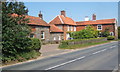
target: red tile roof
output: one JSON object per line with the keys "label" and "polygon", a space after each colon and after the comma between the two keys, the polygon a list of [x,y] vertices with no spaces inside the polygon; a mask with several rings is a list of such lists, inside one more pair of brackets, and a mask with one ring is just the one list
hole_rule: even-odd
{"label": "red tile roof", "polygon": [[76,25],[76,24],[72,19],[68,17],[64,17],[63,15],[59,15],[53,19],[49,24],[65,24],[72,25]]}
{"label": "red tile roof", "polygon": [[115,23],[116,19],[115,18],[113,19],[106,19],[100,20],[88,21],[84,21],[76,22],[77,25],[87,25],[100,24],[111,24]]}
{"label": "red tile roof", "polygon": [[[26,16],[24,17],[29,19],[29,23],[27,24],[32,25],[36,25],[47,26],[51,26],[48,24],[43,20],[38,17],[31,16],[25,15]],[[11,15],[13,16],[18,16],[18,15],[14,13],[14,14]]]}
{"label": "red tile roof", "polygon": [[58,27],[53,24],[50,24],[50,32],[62,32],[64,31],[58,28]]}
{"label": "red tile roof", "polygon": [[27,24],[35,25],[48,26],[50,25],[48,24],[43,20],[38,17],[35,17],[26,15],[26,18],[29,18],[29,23]]}

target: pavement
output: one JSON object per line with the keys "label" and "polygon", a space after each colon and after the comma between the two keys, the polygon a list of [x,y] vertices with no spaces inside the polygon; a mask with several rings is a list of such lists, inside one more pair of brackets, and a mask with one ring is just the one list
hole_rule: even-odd
{"label": "pavement", "polygon": [[[1,68],[4,70],[110,70],[112,71],[118,68],[116,68],[118,65],[118,42],[116,41],[114,42],[112,42],[104,44],[98,45],[91,47],[78,50],[75,50],[70,52],[57,55],[53,56],[45,57],[47,54],[43,54],[43,56],[46,58],[40,59],[39,59],[29,62],[16,65],[9,66]],[[57,50],[57,49],[55,50],[51,50],[49,51],[48,55],[49,55],[53,54],[51,53]],[[43,53],[45,53],[44,49],[43,48]],[[51,48],[50,45],[49,47]]]}

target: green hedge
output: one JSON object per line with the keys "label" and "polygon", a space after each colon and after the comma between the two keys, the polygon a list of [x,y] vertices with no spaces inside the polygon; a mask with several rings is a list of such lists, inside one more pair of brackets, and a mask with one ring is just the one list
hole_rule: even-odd
{"label": "green hedge", "polygon": [[39,56],[40,56],[41,53],[39,51],[41,47],[41,41],[39,39],[35,38],[31,38],[30,41],[31,39],[31,43],[30,47],[26,48],[28,49],[21,52],[17,52],[15,56],[10,55],[12,56],[8,55],[10,56],[2,56],[2,59],[3,65],[6,64],[12,63],[13,61],[16,62],[20,62],[25,61],[30,59],[37,58]]}
{"label": "green hedge", "polygon": [[40,50],[41,46],[41,41],[39,39],[35,38],[31,38],[32,42],[32,44],[31,49],[34,50]]}
{"label": "green hedge", "polygon": [[89,42],[90,43],[95,42],[99,42],[105,39],[106,40],[108,40],[104,37],[100,37],[102,38],[96,38],[84,39],[79,39],[67,40],[61,42],[59,46],[59,48],[63,48],[69,46],[69,45],[82,44],[80,43],[84,44]]}
{"label": "green hedge", "polygon": [[114,40],[116,38],[113,36],[109,36],[108,35],[107,40]]}

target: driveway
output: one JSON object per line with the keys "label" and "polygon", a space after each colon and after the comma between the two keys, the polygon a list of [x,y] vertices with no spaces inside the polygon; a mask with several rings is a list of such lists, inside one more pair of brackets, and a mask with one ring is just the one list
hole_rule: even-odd
{"label": "driveway", "polygon": [[43,54],[40,56],[45,57],[50,56],[58,54],[65,52],[71,51],[67,49],[58,49],[59,44],[48,44],[46,45],[42,45],[40,52]]}

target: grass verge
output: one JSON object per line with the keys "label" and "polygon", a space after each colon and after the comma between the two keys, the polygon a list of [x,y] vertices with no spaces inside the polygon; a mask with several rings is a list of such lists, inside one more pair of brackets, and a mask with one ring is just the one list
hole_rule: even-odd
{"label": "grass verge", "polygon": [[111,42],[109,41],[104,41],[102,42],[92,43],[80,44],[72,45],[62,46],[58,48],[60,49],[74,49],[86,47],[90,46],[95,45],[106,43]]}

